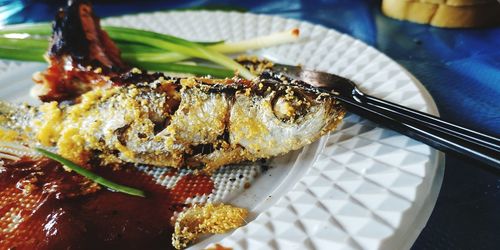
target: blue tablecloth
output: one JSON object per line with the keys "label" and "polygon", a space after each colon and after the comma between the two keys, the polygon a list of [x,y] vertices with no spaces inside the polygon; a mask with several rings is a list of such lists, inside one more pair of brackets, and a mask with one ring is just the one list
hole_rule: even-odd
{"label": "blue tablecloth", "polygon": [[[419,79],[427,88],[436,102],[442,117],[456,123],[481,131],[500,136],[500,28],[476,29],[443,29],[390,19],[380,13],[380,1],[360,0],[314,0],[264,1],[258,0],[246,1],[198,0],[170,1],[153,1],[109,0],[107,1],[94,1],[95,10],[101,16],[109,16],[132,13],[170,9],[193,8],[237,9],[259,13],[271,14],[308,21],[330,27],[351,35],[375,47],[400,63]],[[414,245],[413,249],[498,249],[500,245],[500,176],[482,170],[474,165],[479,165],[447,156],[445,176],[440,194],[435,208],[427,225]],[[65,1],[50,0],[40,1],[8,1],[0,0],[0,24],[46,21],[51,21],[58,6],[64,5]]]}

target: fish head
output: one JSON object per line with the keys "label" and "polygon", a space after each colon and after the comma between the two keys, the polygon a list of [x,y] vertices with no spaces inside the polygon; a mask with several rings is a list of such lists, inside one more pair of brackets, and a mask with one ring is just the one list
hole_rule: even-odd
{"label": "fish head", "polygon": [[340,103],[328,94],[299,81],[288,78],[278,73],[264,72],[258,79],[254,80],[252,87],[244,93],[237,94],[231,110],[230,121],[230,130],[231,142],[242,146],[256,158],[265,158],[286,153],[304,146],[314,141],[334,128],[341,120],[345,112]]}

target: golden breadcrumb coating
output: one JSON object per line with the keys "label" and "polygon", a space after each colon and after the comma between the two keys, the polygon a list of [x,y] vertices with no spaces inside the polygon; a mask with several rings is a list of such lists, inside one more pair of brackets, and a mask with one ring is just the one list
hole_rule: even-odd
{"label": "golden breadcrumb coating", "polygon": [[243,225],[248,214],[248,210],[225,204],[210,204],[195,205],[182,212],[175,221],[175,230],[172,239],[173,246],[177,249],[185,248],[191,242],[195,240],[202,234],[213,233],[221,234],[233,229],[237,228]]}

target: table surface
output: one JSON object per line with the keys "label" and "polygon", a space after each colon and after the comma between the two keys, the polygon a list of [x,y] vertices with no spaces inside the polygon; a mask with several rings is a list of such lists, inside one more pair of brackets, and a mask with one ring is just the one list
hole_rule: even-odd
{"label": "table surface", "polygon": [[[95,12],[102,17],[134,13],[173,9],[225,9],[277,15],[289,18],[299,19],[326,26],[348,34],[359,39],[383,52],[401,64],[419,79],[431,93],[443,119],[500,137],[500,28],[472,29],[444,29],[394,20],[386,17],[380,12],[380,0],[297,0],[281,1],[271,0],[235,1],[213,0],[156,1],[150,0],[134,1],[130,0],[94,1]],[[497,249],[500,244],[500,179],[498,175],[481,169],[479,163],[468,162],[446,155],[446,169],[440,194],[434,210],[426,226],[415,243],[412,249]],[[38,0],[10,1],[0,0],[0,25],[15,23],[51,21],[58,6],[64,5],[65,0]]]}

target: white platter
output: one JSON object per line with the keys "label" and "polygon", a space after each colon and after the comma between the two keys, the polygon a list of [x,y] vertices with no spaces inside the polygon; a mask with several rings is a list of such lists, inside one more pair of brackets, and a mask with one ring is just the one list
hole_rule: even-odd
{"label": "white platter", "polygon": [[[444,166],[442,154],[425,145],[381,127],[350,113],[337,130],[319,141],[301,150],[273,160],[271,169],[252,181],[252,186],[244,191],[239,183],[229,187],[226,180],[214,181],[220,192],[209,198],[214,201],[224,201],[249,208],[252,214],[248,224],[228,234],[210,237],[191,247],[196,250],[215,243],[235,249],[404,249],[410,247],[426,223],[434,206],[441,184]],[[226,12],[186,11],[182,12],[159,12],[105,19],[102,23],[140,28],[171,34],[194,40],[239,40],[297,27],[301,29],[302,42],[252,52],[281,63],[302,64],[307,68],[330,72],[350,78],[369,94],[422,111],[437,115],[437,109],[432,99],[422,85],[399,65],[383,54],[359,41],[330,29],[304,22],[272,16]],[[35,102],[28,96],[33,71],[44,69],[44,64],[0,61],[0,100]],[[213,178],[226,179],[243,173],[248,177],[261,170],[251,168],[229,171]],[[238,195],[227,195],[225,190],[239,189]]]}

